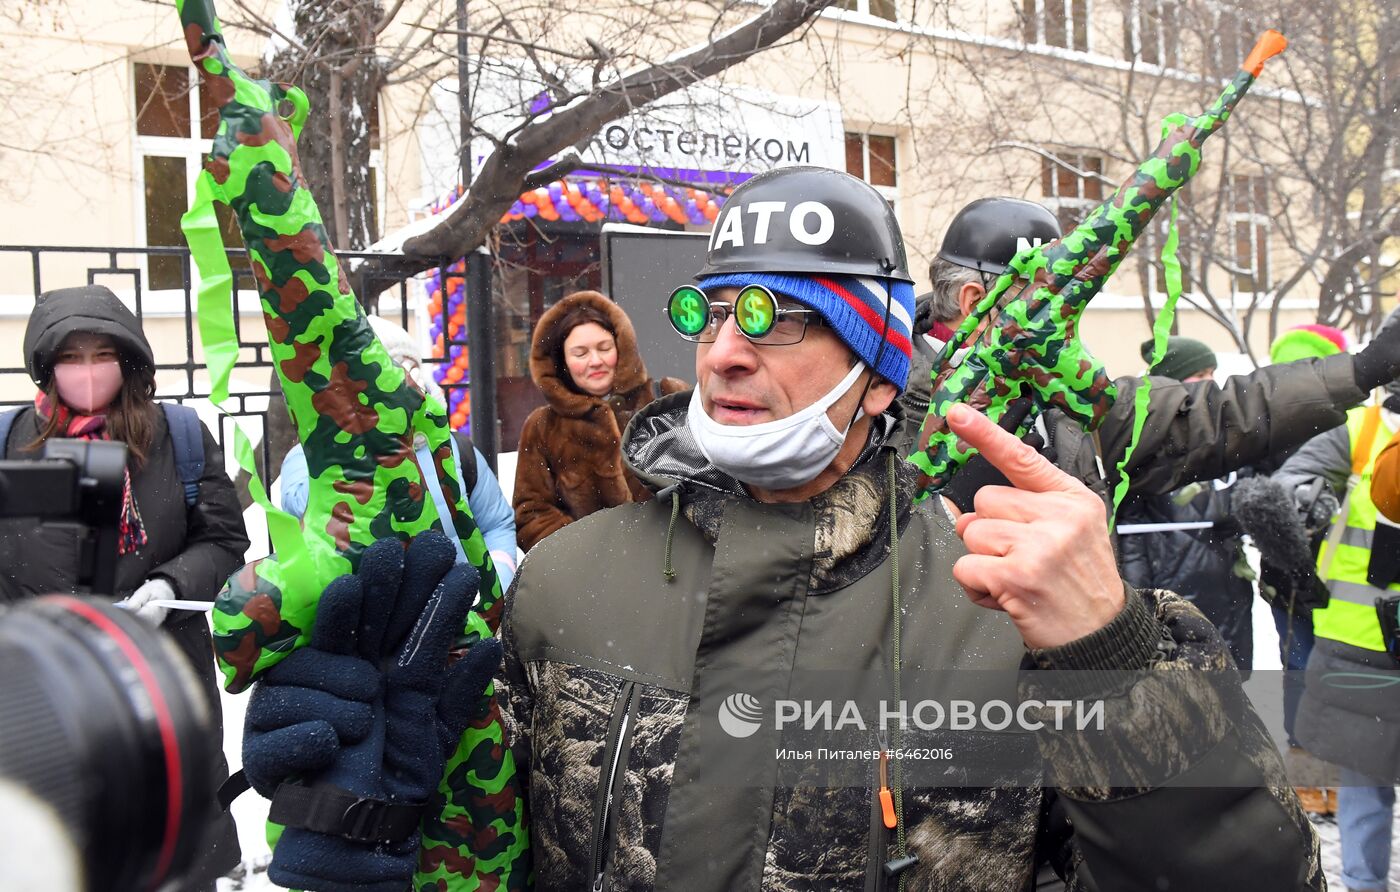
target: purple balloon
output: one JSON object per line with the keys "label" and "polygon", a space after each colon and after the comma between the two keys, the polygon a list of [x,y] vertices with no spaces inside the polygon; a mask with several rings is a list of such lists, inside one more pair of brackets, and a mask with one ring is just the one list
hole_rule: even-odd
{"label": "purple balloon", "polygon": [[528,204],[524,206],[523,212],[527,218],[533,218],[537,216],[538,212],[537,206],[533,204]]}

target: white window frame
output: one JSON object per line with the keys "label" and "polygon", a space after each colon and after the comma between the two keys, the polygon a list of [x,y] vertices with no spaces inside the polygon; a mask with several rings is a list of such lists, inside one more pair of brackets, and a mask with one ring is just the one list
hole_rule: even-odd
{"label": "white window frame", "polygon": [[[1211,0],[1205,0],[1205,8],[1210,12],[1212,19],[1210,34],[1206,41],[1208,49],[1208,61],[1213,61],[1222,72],[1233,72],[1243,63],[1252,46],[1252,37],[1257,31],[1253,26],[1253,22],[1244,9]],[[1231,52],[1230,56],[1226,57],[1222,36],[1227,33],[1222,24],[1227,17],[1234,19],[1230,32],[1239,38],[1239,44],[1230,48]]]}
{"label": "white window frame", "polygon": [[[192,201],[195,193],[195,182],[203,167],[204,160],[212,146],[212,140],[199,137],[200,121],[198,71],[191,65],[171,64],[157,60],[135,59],[128,67],[128,90],[133,152],[133,173],[132,177],[135,243],[139,247],[149,247],[146,230],[145,183],[144,157],[183,157],[185,164],[187,201]],[[135,64],[142,64],[186,69],[189,78],[188,103],[192,137],[186,138],[139,135],[137,121]],[[387,193],[381,149],[371,149],[369,167],[375,171],[377,231],[383,232]],[[150,292],[150,274],[144,257],[142,263],[143,280]],[[192,267],[191,276],[197,277],[197,272]],[[192,287],[198,287],[197,278]]]}
{"label": "white window frame", "polygon": [[[1227,216],[1231,262],[1248,273],[1253,278],[1254,290],[1249,293],[1266,294],[1272,289],[1272,256],[1270,246],[1272,231],[1272,221],[1266,207],[1262,211],[1253,205],[1254,186],[1257,181],[1262,181],[1267,195],[1269,187],[1269,178],[1263,174],[1237,174],[1231,176],[1227,199],[1230,203],[1230,212]],[[1239,222],[1250,225],[1250,254],[1247,265],[1241,263],[1237,253],[1238,243],[1236,229]],[[1235,210],[1237,182],[1242,179],[1248,181],[1249,211]],[[1230,278],[1232,292],[1239,292],[1238,275],[1232,274]],[[1259,270],[1257,263],[1262,248],[1263,268]]]}
{"label": "white window frame", "polygon": [[827,8],[822,12],[838,15],[854,15],[864,17],[871,21],[889,25],[899,24],[905,22],[901,17],[901,0],[893,0],[895,8],[894,18],[885,18],[870,11],[871,0],[853,0],[854,8],[848,9],[839,5],[833,5]]}
{"label": "white window frame", "polygon": [[[1094,43],[1092,31],[1093,15],[1093,0],[1035,0],[1035,11],[1034,15],[1035,35],[1034,45],[1053,47],[1071,52],[1089,53],[1094,51]],[[1065,28],[1067,47],[1046,42],[1046,12],[1048,4],[1061,5],[1065,15]],[[1084,48],[1075,47],[1073,7],[1082,4],[1085,8],[1085,21]],[[1024,14],[1022,5],[1020,14]]]}
{"label": "white window frame", "polygon": [[[876,130],[848,130],[843,132],[843,142],[845,135],[860,136],[862,148],[863,179],[885,198],[895,210],[897,217],[899,208],[899,188],[898,184],[901,180],[899,139],[898,134]],[[871,168],[870,147],[870,140],[872,136],[892,139],[894,148],[894,167],[896,186],[882,186],[871,183],[869,177]]]}
{"label": "white window frame", "polygon": [[[1174,24],[1179,28],[1182,9],[1180,0],[1131,0],[1128,11],[1129,21],[1130,45],[1126,48],[1130,59],[1165,69],[1178,67],[1180,60],[1180,45],[1179,30],[1171,40],[1167,10],[1171,9],[1175,18]],[[1156,44],[1158,61],[1154,63],[1143,59],[1142,16],[1155,10],[1159,23]]]}
{"label": "white window frame", "polygon": [[[1077,217],[1081,218],[1090,210],[1102,203],[1103,199],[1095,199],[1084,195],[1066,196],[1058,194],[1059,186],[1058,171],[1067,167],[1082,171],[1086,170],[1084,160],[1091,157],[1099,160],[1102,175],[1107,159],[1103,156],[1088,152],[1077,151],[1073,152],[1045,149],[1041,164],[1049,163],[1052,167],[1055,175],[1051,179],[1052,190],[1055,194],[1045,195],[1042,182],[1042,204],[1054,213],[1058,221],[1062,220],[1061,211],[1067,209],[1075,210]],[[1086,171],[1086,175],[1075,174],[1080,193],[1084,192],[1083,183],[1094,176]],[[1112,186],[1100,180],[1100,189],[1106,192],[1112,192]],[[1072,158],[1074,162],[1071,166],[1067,164]]]}

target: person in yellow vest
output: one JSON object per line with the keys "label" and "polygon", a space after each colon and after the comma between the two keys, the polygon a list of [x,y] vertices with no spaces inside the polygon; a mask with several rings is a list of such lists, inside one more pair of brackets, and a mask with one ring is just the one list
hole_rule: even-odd
{"label": "person in yellow vest", "polygon": [[[1390,383],[1383,403],[1350,410],[1346,425],[1315,437],[1282,466],[1274,478],[1287,489],[1302,491],[1321,477],[1335,490],[1341,504],[1318,558],[1318,573],[1331,595],[1327,606],[1313,611],[1315,646],[1307,666],[1304,692],[1295,725],[1296,736],[1310,752],[1342,768],[1337,811],[1342,846],[1343,880],[1349,892],[1386,892],[1389,869],[1395,790],[1400,775],[1400,671],[1394,617],[1400,601],[1400,526],[1379,517],[1372,493],[1376,461],[1383,448],[1400,432],[1400,384]],[[1400,324],[1400,313],[1393,313],[1382,328]]]}

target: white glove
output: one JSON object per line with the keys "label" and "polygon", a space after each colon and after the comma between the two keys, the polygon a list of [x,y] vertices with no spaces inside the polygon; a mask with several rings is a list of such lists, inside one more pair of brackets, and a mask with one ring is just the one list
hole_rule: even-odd
{"label": "white glove", "polygon": [[160,578],[151,578],[144,583],[122,602],[122,606],[131,611],[148,623],[160,626],[170,609],[149,602],[176,599],[177,595],[169,582]]}

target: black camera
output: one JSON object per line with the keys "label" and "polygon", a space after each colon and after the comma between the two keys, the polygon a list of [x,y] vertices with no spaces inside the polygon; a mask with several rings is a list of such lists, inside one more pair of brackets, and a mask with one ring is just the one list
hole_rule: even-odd
{"label": "black camera", "polygon": [[[88,891],[147,892],[175,887],[196,862],[218,806],[209,767],[216,756],[209,702],[182,652],[156,628],[102,599],[52,595],[28,600],[0,614],[0,784],[28,794],[17,808],[11,800],[0,817],[0,833],[17,835],[33,825],[30,815],[55,817],[71,841]],[[66,846],[57,852],[33,851],[27,857],[54,869],[72,869],[73,864],[54,864]],[[7,858],[0,875],[24,867]]]}
{"label": "black camera", "polygon": [[[0,888],[71,888],[105,892],[143,892],[177,888],[198,860],[217,805],[210,766],[217,756],[210,703],[184,655],[165,634],[104,599],[53,595],[23,601],[0,612],[0,848],[11,847],[0,859]],[[46,444],[43,458],[32,461],[0,461],[0,515],[83,527],[78,582],[98,595],[113,595],[127,449],[121,442],[55,439]],[[25,873],[45,879],[41,887],[20,876]]]}
{"label": "black camera", "polygon": [[116,561],[127,449],[125,443],[99,440],[54,439],[47,441],[41,460],[0,460],[0,517],[31,517],[43,522],[79,524],[84,528],[77,581],[94,594],[114,595]]}

